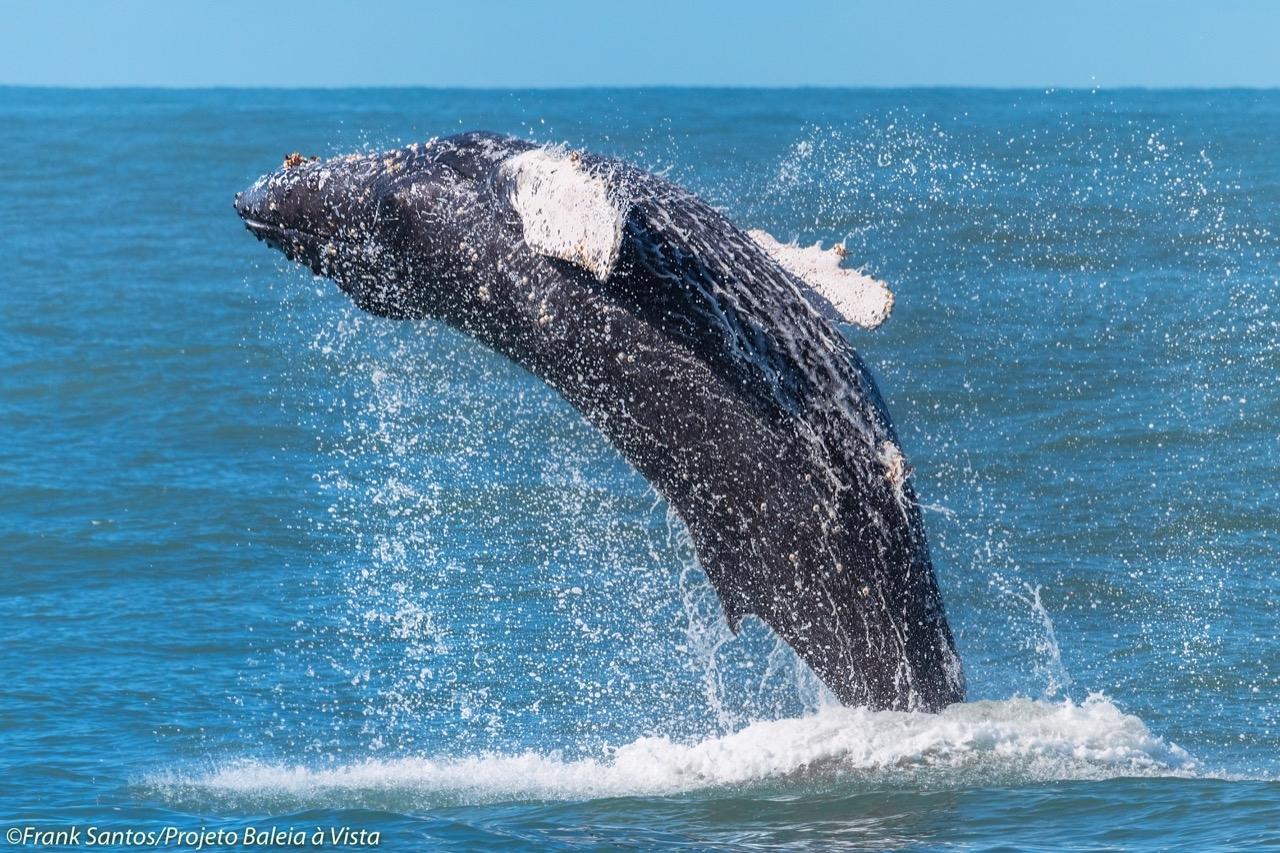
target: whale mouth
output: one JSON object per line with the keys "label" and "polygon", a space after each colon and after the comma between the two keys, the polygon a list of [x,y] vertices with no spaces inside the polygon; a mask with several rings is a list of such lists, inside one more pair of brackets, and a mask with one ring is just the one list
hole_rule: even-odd
{"label": "whale mouth", "polygon": [[251,190],[236,194],[233,207],[249,232],[259,240],[275,244],[288,240],[297,242],[324,240],[326,236],[269,220],[277,217],[263,216],[271,201],[264,196],[263,191]]}
{"label": "whale mouth", "polygon": [[300,263],[309,268],[313,275],[324,276],[338,280],[340,269],[336,262],[343,256],[348,256],[352,249],[352,241],[336,236],[331,237],[280,224],[276,224],[241,214],[244,226],[257,240],[282,253],[290,261]]}
{"label": "whale mouth", "polygon": [[259,242],[265,242],[270,246],[285,252],[292,259],[299,254],[306,241],[314,236],[297,229],[271,223],[248,217],[242,217],[245,227]]}
{"label": "whale mouth", "polygon": [[284,233],[288,229],[258,220],[247,217],[243,217],[242,221],[247,229],[253,234],[261,240],[267,237]]}
{"label": "whale mouth", "polygon": [[301,248],[306,242],[321,239],[319,235],[303,230],[283,225],[271,223],[249,217],[242,217],[245,228],[259,240],[278,248],[296,247]]}
{"label": "whale mouth", "polygon": [[[245,227],[258,241],[266,243],[269,247],[279,250],[291,261],[303,263],[316,275],[323,275],[326,271],[320,259],[320,254],[315,247],[317,236],[295,228],[274,224],[246,216],[241,216]],[[327,243],[336,253],[336,242]]]}

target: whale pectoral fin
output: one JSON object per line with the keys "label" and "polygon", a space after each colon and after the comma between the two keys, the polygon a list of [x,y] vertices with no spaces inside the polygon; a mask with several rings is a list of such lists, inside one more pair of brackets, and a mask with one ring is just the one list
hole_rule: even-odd
{"label": "whale pectoral fin", "polygon": [[500,172],[506,186],[509,202],[521,219],[524,241],[534,252],[580,265],[603,283],[612,272],[620,251],[628,206],[610,187],[607,177],[591,172],[577,153],[536,148],[511,157],[501,164]]}
{"label": "whale pectoral fin", "polygon": [[881,325],[892,311],[894,296],[885,283],[856,271],[842,268],[841,263],[845,256],[841,245],[824,251],[819,244],[809,247],[781,243],[765,231],[752,230],[747,233],[759,245],[785,270],[806,286],[806,295],[819,313],[838,322],[848,322],[870,329]]}

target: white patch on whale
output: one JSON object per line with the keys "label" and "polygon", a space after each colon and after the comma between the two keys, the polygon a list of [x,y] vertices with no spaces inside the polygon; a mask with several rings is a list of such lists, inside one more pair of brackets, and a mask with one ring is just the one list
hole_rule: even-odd
{"label": "white patch on whale", "polygon": [[747,234],[770,255],[785,270],[808,286],[810,300],[822,315],[838,322],[848,322],[870,329],[880,326],[891,313],[894,301],[893,294],[885,283],[856,271],[840,267],[846,253],[838,246],[824,251],[819,242],[810,247],[782,243],[763,230],[751,230]]}
{"label": "white patch on whale", "polygon": [[592,173],[583,167],[580,154],[539,148],[527,151],[512,157],[501,165],[502,172],[511,182],[511,204],[521,218],[525,243],[537,253],[579,264],[603,282],[611,273],[621,248],[627,204],[610,192],[605,177]]}
{"label": "white patch on whale", "polygon": [[901,451],[893,441],[884,440],[881,445],[880,452],[878,458],[884,468],[884,475],[893,488],[895,499],[902,512],[906,515],[907,499],[904,491],[904,487],[907,479],[913,472]]}

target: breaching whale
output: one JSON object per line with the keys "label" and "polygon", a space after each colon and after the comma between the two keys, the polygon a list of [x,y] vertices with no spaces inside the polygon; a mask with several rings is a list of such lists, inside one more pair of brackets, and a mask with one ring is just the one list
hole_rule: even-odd
{"label": "breaching whale", "polygon": [[436,318],[458,328],[537,375],[580,411],[665,498],[683,520],[732,629],[754,614],[785,640],[843,703],[881,709],[934,711],[964,698],[964,679],[935,578],[920,511],[898,439],[871,374],[836,325],[842,321],[874,326],[886,318],[893,298],[881,283],[839,266],[843,251],[783,245],[762,233],[745,234],[700,198],[675,184],[616,159],[476,131],[382,153],[350,155],[322,161],[293,155],[234,200],[249,231],[337,284],[366,311],[391,318]]}

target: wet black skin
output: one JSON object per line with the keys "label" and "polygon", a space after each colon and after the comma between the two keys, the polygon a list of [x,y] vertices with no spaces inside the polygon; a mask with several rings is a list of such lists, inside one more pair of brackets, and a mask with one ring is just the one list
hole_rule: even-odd
{"label": "wet black skin", "polygon": [[806,302],[795,282],[744,234],[691,193],[623,163],[587,155],[582,166],[606,174],[630,203],[621,255],[604,283],[574,264],[537,254],[527,246],[499,163],[533,145],[511,138],[474,132],[396,151],[301,163],[275,172],[236,198],[236,208],[251,232],[318,274],[332,278],[362,309],[394,319],[442,319],[541,377],[600,430],[679,512],[735,631],[742,617],[755,614],[788,642],[842,702],[880,709],[935,711],[964,698],[964,679],[944,612],[913,487],[887,470],[881,448],[898,441],[870,374],[844,337]]}

